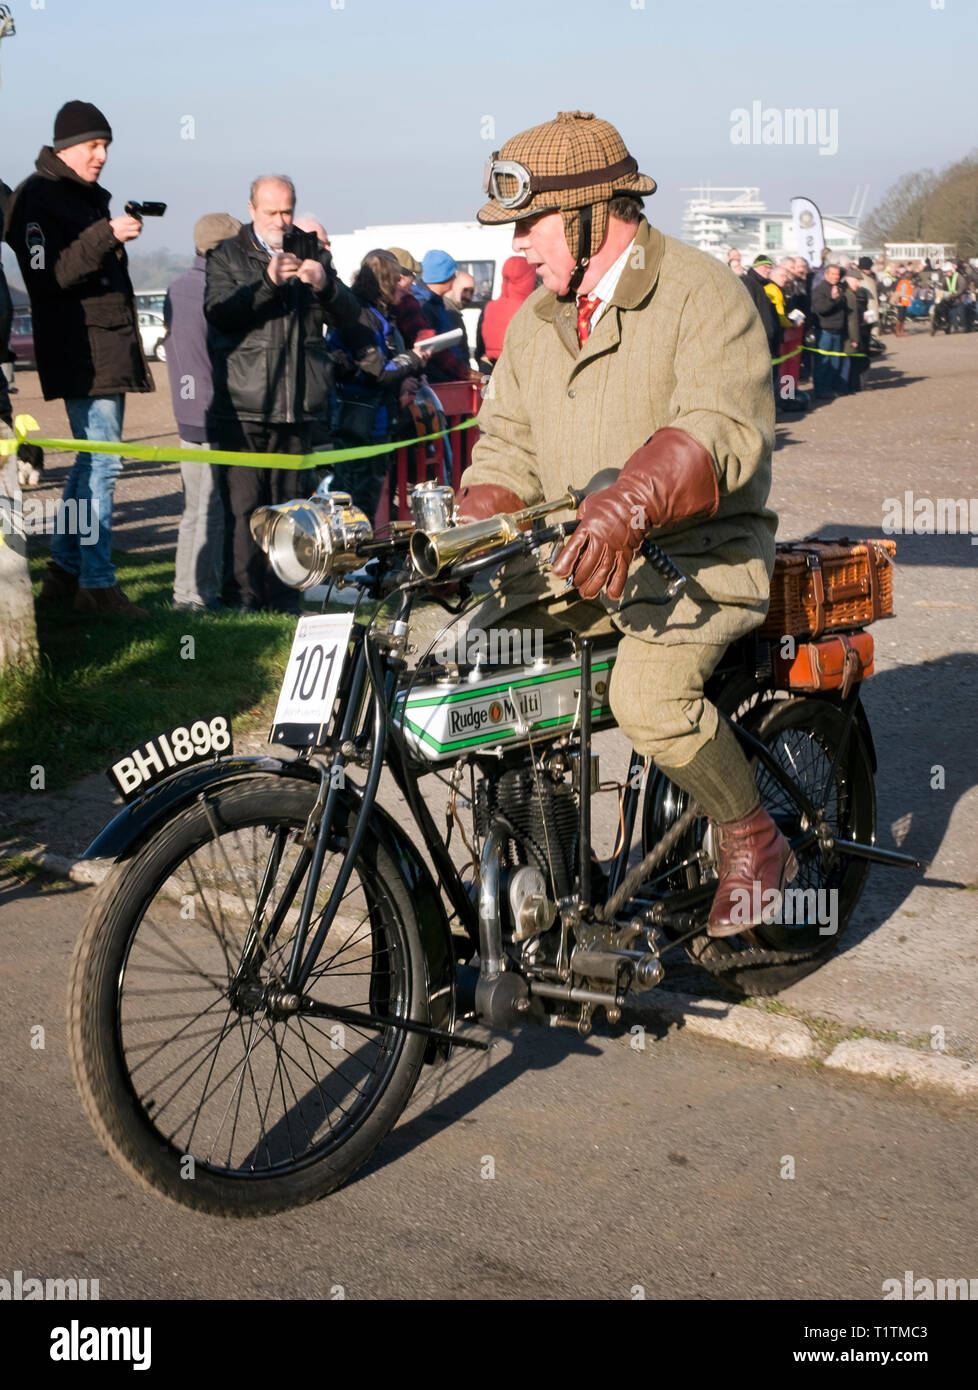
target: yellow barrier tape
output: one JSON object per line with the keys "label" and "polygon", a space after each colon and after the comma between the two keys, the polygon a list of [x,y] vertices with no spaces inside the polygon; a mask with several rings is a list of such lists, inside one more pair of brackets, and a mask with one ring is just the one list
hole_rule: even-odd
{"label": "yellow barrier tape", "polygon": [[179,462],[212,463],[223,465],[300,470],[328,467],[337,462],[374,457],[433,440],[473,427],[476,423],[475,417],[441,431],[413,438],[380,444],[297,455],[224,451],[208,449],[182,449],[178,447],[142,445],[120,441],[74,440],[39,438],[27,433],[39,429],[38,423],[30,415],[18,415],[14,421],[15,439],[0,440],[0,455],[15,452],[23,441],[49,450],[116,455],[151,462]]}
{"label": "yellow barrier tape", "polygon": [[813,347],[805,346],[804,351],[811,352],[821,355],[843,357],[868,357],[867,353],[846,353],[837,351],[820,349]]}
{"label": "yellow barrier tape", "polygon": [[842,357],[868,357],[866,353],[847,353],[820,349],[804,345],[783,356],[771,360],[771,366],[777,365],[798,355],[803,351],[824,355]]}

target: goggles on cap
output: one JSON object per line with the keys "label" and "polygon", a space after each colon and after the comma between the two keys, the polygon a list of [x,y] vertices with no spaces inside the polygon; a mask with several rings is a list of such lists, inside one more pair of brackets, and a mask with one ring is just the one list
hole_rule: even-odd
{"label": "goggles on cap", "polygon": [[[500,206],[507,210],[522,207],[538,193],[570,190],[608,182],[637,173],[637,161],[629,155],[613,165],[572,175],[539,176],[533,174],[520,162],[513,160],[500,160],[496,151],[485,163],[482,188]],[[499,181],[506,178],[515,180],[515,189],[504,195]]]}

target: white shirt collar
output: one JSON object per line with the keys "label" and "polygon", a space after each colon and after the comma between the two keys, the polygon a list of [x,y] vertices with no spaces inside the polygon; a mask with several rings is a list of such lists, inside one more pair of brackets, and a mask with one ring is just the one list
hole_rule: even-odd
{"label": "white shirt collar", "polygon": [[253,236],[259,248],[265,251],[269,258],[277,254],[276,250],[269,245],[257,232],[257,231],[252,223],[252,230]]}
{"label": "white shirt collar", "polygon": [[601,302],[590,319],[591,333],[598,320],[606,309],[616,290],[621,276],[634,246],[634,238],[588,294],[588,300],[597,297]]}

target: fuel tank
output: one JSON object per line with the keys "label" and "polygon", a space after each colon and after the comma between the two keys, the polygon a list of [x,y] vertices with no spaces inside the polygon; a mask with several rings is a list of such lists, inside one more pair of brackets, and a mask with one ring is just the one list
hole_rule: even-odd
{"label": "fuel tank", "polygon": [[[544,654],[530,665],[462,665],[443,668],[428,680],[423,673],[409,690],[396,693],[393,703],[394,719],[414,755],[432,763],[452,759],[466,752],[509,748],[527,743],[527,736],[556,737],[571,730],[579,720],[580,657],[567,642],[560,649],[544,648]],[[592,726],[596,727],[612,723],[608,691],[618,643],[609,642],[592,647]]]}

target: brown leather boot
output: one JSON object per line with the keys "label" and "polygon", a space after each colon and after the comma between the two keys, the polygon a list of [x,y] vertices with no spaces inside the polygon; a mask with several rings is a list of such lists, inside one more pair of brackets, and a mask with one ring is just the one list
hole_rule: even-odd
{"label": "brown leather boot", "polygon": [[796,877],[798,870],[796,858],[787,841],[762,805],[740,821],[713,825],[717,839],[719,879],[706,933],[713,938],[732,935],[774,920],[780,907],[784,885]]}
{"label": "brown leather boot", "polygon": [[132,618],[146,619],[150,616],[148,611],[132,603],[118,584],[108,588],[91,588],[79,587],[73,605],[74,611],[86,615],[98,615],[113,613]]}
{"label": "brown leather boot", "polygon": [[44,600],[68,602],[74,600],[78,590],[78,577],[58,565],[54,561],[49,561],[43,580],[39,597]]}

